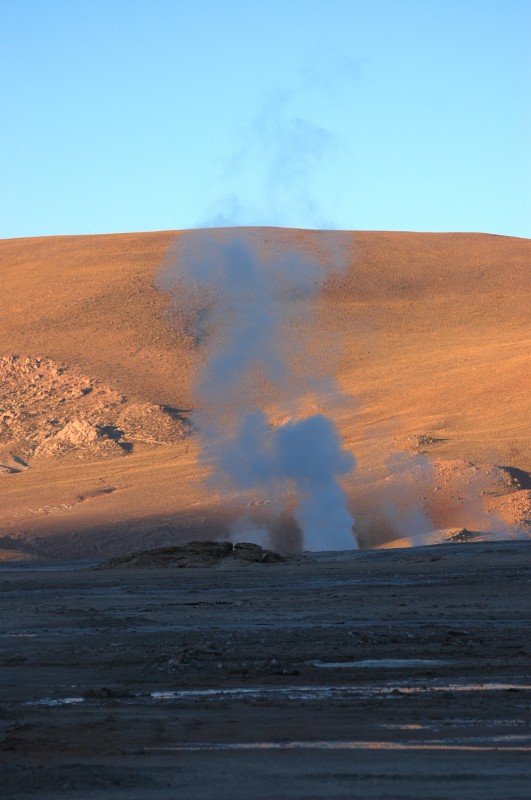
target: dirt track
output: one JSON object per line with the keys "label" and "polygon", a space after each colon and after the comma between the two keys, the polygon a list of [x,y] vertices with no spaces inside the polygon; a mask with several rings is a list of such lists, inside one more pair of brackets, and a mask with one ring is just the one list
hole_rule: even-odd
{"label": "dirt track", "polygon": [[282,563],[186,569],[127,569],[96,571],[73,564],[7,567],[0,572],[3,615],[1,626],[0,771],[4,798],[128,798],[242,798],[468,798],[529,798],[531,791],[531,699],[529,607],[531,543],[523,541],[315,555]]}

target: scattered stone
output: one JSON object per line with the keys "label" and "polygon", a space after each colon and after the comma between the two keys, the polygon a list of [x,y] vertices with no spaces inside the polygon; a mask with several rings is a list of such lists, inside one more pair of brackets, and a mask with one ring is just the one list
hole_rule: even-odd
{"label": "scattered stone", "polygon": [[409,441],[416,447],[421,447],[437,443],[443,440],[431,436],[429,435],[422,434],[418,435],[414,435],[409,437]]}
{"label": "scattered stone", "polygon": [[12,474],[16,474],[20,472],[20,470],[1,464],[0,465],[0,474],[6,474],[10,475]]}
{"label": "scattered stone", "polygon": [[234,557],[247,561],[265,563],[271,563],[284,560],[281,555],[273,551],[263,548],[257,544],[244,542],[234,544],[233,553]]}

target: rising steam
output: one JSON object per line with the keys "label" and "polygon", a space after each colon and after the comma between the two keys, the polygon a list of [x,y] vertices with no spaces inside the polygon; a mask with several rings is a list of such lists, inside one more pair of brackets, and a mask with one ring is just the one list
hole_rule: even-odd
{"label": "rising steam", "polygon": [[[332,408],[338,394],[332,378],[314,361],[306,333],[311,302],[327,275],[322,261],[278,250],[263,256],[244,233],[231,240],[229,232],[190,233],[168,257],[160,283],[177,300],[183,292],[194,298],[195,314],[190,323],[203,362],[196,377],[194,422],[201,440],[201,455],[217,488],[226,491],[251,492],[269,505],[268,526],[275,525],[273,517],[288,507],[302,532],[304,549],[318,550],[347,549],[358,547],[353,534],[353,523],[339,479],[354,469],[354,458],[343,448],[332,419],[320,411],[323,403]],[[240,537],[248,524],[252,534],[263,533],[264,520],[258,528],[250,518],[234,522]]]}

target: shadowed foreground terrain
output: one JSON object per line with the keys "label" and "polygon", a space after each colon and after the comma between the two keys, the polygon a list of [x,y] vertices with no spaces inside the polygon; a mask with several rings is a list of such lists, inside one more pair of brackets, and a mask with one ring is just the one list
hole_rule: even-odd
{"label": "shadowed foreground terrain", "polygon": [[4,800],[76,798],[205,799],[349,798],[527,800],[531,784],[531,701],[529,615],[531,542],[525,541],[293,556],[285,561],[253,564],[224,557],[208,566],[91,569],[70,565],[4,567],[0,573],[1,622],[0,771]]}
{"label": "shadowed foreground terrain", "polygon": [[[156,286],[170,245],[178,262],[180,241],[201,241],[204,231],[0,240],[0,270],[5,313],[0,318],[0,552],[1,558],[108,558],[143,548],[226,536],[229,521],[256,502],[252,495],[232,497],[238,512],[226,504],[227,497],[205,489],[190,413],[194,406],[193,380],[205,354],[190,325],[204,310],[184,285],[179,288],[177,306]],[[528,535],[531,523],[530,368],[531,246],[529,240],[478,234],[427,234],[371,232],[325,232],[259,228],[226,230],[223,237],[243,237],[261,256],[266,273],[272,248],[298,253],[345,270],[331,273],[315,301],[297,313],[321,374],[336,376],[344,402],[329,410],[347,447],[357,458],[357,470],[343,482],[362,548],[397,540],[414,542],[411,521],[427,512],[434,530],[465,529],[495,536]],[[273,546],[282,550],[284,532],[278,531]]]}

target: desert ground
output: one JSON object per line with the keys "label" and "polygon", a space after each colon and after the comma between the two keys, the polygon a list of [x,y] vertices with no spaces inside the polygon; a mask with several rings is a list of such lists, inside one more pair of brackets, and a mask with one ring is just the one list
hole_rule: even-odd
{"label": "desert ground", "polygon": [[[229,497],[206,488],[190,417],[195,407],[193,385],[204,355],[189,324],[202,310],[182,286],[177,313],[168,293],[156,287],[169,249],[204,235],[203,231],[0,240],[4,315],[0,319],[0,481],[2,496],[0,523],[3,558],[105,558],[141,548],[217,537],[226,531],[237,504],[246,509],[254,497]],[[333,374],[344,397],[332,413],[345,445],[357,460],[357,468],[344,483],[362,549],[407,537],[408,513],[381,514],[388,497],[427,511],[435,530],[528,531],[531,514],[530,371],[531,244],[528,240],[481,234],[430,234],[371,232],[327,232],[261,228],[224,231],[225,237],[245,236],[262,255],[266,271],[272,247],[347,267],[329,275],[320,292],[297,319],[308,320],[306,334],[321,374]],[[430,475],[418,474],[415,457],[429,464]]]}
{"label": "desert ground", "polygon": [[[288,503],[275,517],[267,493],[219,487],[208,482],[198,427],[196,381],[205,362],[205,345],[194,326],[206,309],[184,283],[169,293],[162,279],[170,257],[178,267],[182,244],[206,235],[202,231],[0,240],[4,315],[0,319],[0,591],[3,612],[0,628],[0,771],[4,797],[9,798],[259,798],[529,798],[531,791],[530,563],[531,529],[530,369],[531,247],[529,240],[479,234],[328,232],[260,228],[219,232],[219,237],[243,237],[254,246],[265,274],[274,251],[295,252],[330,267],[318,294],[293,298],[295,333],[304,343],[303,372],[310,356],[315,376],[335,378],[336,395],[298,399],[294,415],[328,414],[357,465],[342,481],[360,550],[307,553]],[[268,545],[281,559],[237,546],[232,523],[243,514],[270,525]],[[287,412],[274,392],[265,398],[272,426],[283,426]]]}
{"label": "desert ground", "polygon": [[299,555],[271,563],[252,563],[228,557],[186,567],[116,565],[106,570],[71,564],[5,566],[0,573],[2,692],[0,703],[0,764],[3,798],[77,798],[236,798],[394,798],[527,800],[531,783],[531,701],[529,615],[531,542],[521,541]]}

